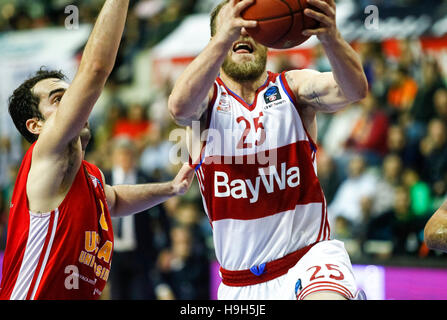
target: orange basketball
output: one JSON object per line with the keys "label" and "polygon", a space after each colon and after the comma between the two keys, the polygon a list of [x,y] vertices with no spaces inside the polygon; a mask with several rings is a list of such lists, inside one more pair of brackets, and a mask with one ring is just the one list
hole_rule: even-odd
{"label": "orange basketball", "polygon": [[246,20],[254,20],[258,21],[258,26],[247,30],[251,37],[260,43],[270,48],[283,49],[294,47],[306,41],[309,37],[302,35],[302,31],[308,29],[313,29],[319,26],[319,22],[305,15],[304,11],[307,7],[314,9],[316,8],[308,5],[307,0],[256,0],[254,4],[249,7],[242,13],[242,17]]}

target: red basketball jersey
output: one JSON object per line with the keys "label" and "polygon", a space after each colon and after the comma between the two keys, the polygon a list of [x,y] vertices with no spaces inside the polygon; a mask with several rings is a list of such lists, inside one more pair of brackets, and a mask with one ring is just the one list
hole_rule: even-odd
{"label": "red basketball jersey", "polygon": [[95,166],[83,161],[69,192],[59,207],[51,212],[37,215],[29,210],[26,192],[26,186],[34,145],[26,153],[17,177],[12,198],[8,225],[7,242],[3,266],[3,275],[0,288],[0,299],[26,300],[41,299],[98,299],[106,284],[111,264],[113,247],[113,233],[111,219],[107,205],[100,170]]}

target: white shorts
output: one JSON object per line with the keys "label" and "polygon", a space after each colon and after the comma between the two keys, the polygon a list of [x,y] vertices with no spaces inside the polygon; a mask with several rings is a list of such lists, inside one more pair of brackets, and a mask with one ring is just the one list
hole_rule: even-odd
{"label": "white shorts", "polygon": [[277,278],[263,283],[242,287],[228,286],[222,283],[219,287],[218,292],[218,300],[301,300],[310,294],[321,291],[328,291],[337,293],[349,299],[354,298],[357,288],[352,269],[350,259],[346,251],[343,243],[337,240],[330,240],[321,242],[312,247],[287,273]]}

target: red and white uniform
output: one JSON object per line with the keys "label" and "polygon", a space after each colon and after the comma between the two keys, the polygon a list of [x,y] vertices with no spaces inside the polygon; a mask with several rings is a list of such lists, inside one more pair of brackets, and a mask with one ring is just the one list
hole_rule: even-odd
{"label": "red and white uniform", "polygon": [[[299,114],[294,95],[288,85],[284,74],[269,73],[266,83],[256,91],[254,103],[249,105],[229,89],[219,77],[214,84],[215,93],[209,108],[208,136],[201,155],[201,164],[196,166],[196,172],[201,190],[204,207],[212,225],[216,255],[221,267],[223,282],[219,291],[219,299],[243,299],[270,298],[262,294],[243,293],[242,287],[263,285],[286,275],[309,250],[315,251],[317,244],[330,240],[330,233],[325,198],[319,183],[316,170],[316,146],[307,133]],[[356,289],[344,282],[347,292]],[[271,298],[278,297],[278,292],[272,292]]]}
{"label": "red and white uniform", "polygon": [[97,299],[104,288],[108,277],[111,264],[113,247],[113,232],[110,214],[106,202],[101,173],[96,166],[83,161],[70,190],[59,207],[51,212],[37,215],[29,210],[26,192],[26,186],[34,145],[26,152],[16,182],[12,198],[9,218],[6,249],[4,259],[2,280],[0,288],[0,299],[24,300],[22,299]]}

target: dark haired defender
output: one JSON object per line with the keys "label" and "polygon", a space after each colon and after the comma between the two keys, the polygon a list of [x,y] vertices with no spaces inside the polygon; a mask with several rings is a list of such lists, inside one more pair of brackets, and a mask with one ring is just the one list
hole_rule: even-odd
{"label": "dark haired defender", "polygon": [[72,83],[68,84],[61,72],[40,70],[16,90],[10,100],[9,111],[18,130],[32,145],[24,157],[16,182],[12,198],[3,268],[3,276],[0,288],[0,299],[98,299],[108,279],[112,259],[113,243],[112,216],[124,216],[143,211],[172,197],[186,192],[192,180],[192,172],[187,166],[183,167],[175,179],[169,183],[113,187],[106,185],[101,171],[95,166],[83,160],[86,146],[90,138],[88,118],[113,68],[124,27],[129,4],[129,0],[106,0],[87,44],[77,73]]}

